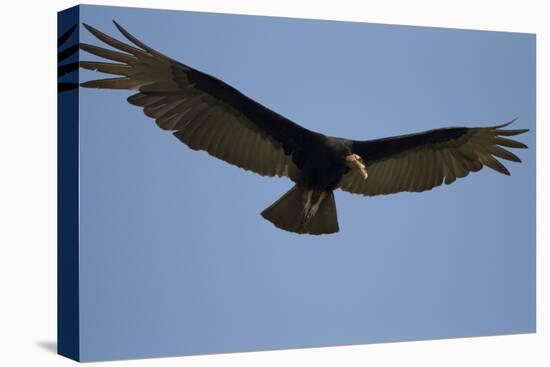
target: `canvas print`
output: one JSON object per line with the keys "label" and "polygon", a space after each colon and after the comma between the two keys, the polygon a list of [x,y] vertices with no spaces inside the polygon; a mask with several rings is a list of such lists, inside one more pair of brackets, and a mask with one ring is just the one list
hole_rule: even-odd
{"label": "canvas print", "polygon": [[527,34],[96,6],[79,6],[60,13],[58,34],[60,223],[59,264],[59,348],[62,355],[84,361],[280,349],[535,332],[535,35]]}

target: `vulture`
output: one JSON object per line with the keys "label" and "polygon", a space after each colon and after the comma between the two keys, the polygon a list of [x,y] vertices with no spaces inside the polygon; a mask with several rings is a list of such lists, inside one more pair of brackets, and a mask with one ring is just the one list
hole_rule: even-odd
{"label": "vulture", "polygon": [[326,136],[301,126],[255,101],[221,80],[168,57],[143,43],[115,22],[115,26],[130,43],[124,43],[84,23],[85,29],[110,48],[82,43],[79,49],[102,58],[106,61],[80,61],[81,68],[110,74],[114,77],[83,82],[81,87],[132,90],[136,92],[127,99],[130,104],[141,107],[146,115],[154,119],[159,128],[172,132],[175,137],[193,150],[203,150],[212,156],[243,169],[265,176],[287,177],[296,185],[260,214],[280,229],[300,234],[329,234],[339,232],[339,227],[333,191],[337,189],[366,196],[384,195],[401,192],[422,192],[444,184],[449,184],[487,166],[505,175],[510,175],[509,171],[497,158],[520,163],[519,157],[504,148],[528,148],[525,144],[509,138],[527,132],[528,129],[505,129],[512,121],[497,126],[475,127],[448,127],[411,134],[364,141]]}

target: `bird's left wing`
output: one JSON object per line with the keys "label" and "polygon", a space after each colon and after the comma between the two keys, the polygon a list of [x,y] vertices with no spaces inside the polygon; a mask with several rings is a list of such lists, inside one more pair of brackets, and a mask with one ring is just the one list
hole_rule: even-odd
{"label": "bird's left wing", "polygon": [[80,61],[80,67],[119,76],[115,78],[88,81],[80,84],[84,87],[135,90],[139,92],[129,97],[128,102],[143,108],[146,115],[155,119],[161,129],[172,131],[177,138],[194,150],[203,150],[216,157],[241,168],[267,176],[286,176],[295,180],[304,161],[311,141],[320,135],[302,127],[256,102],[222,81],[174,60],[143,44],[115,22],[120,32],[137,47],[131,46],[109,36],[88,25],[84,25],[94,36],[115,49],[109,49],[83,43],[79,47],[89,53],[105,58],[112,62]]}
{"label": "bird's left wing", "polygon": [[474,128],[459,127],[439,129],[413,134],[368,141],[352,141],[352,151],[364,158],[369,177],[365,180],[358,170],[351,170],[341,179],[339,187],[348,192],[370,196],[395,193],[404,191],[417,192],[429,190],[444,183],[449,185],[458,178],[465,177],[471,172],[476,172],[487,166],[503,174],[510,175],[509,171],[495,157],[516,162],[521,162],[518,157],[504,148],[528,148],[525,144],[508,138],[528,131],[528,129],[507,130],[502,128],[513,122],[497,126]]}

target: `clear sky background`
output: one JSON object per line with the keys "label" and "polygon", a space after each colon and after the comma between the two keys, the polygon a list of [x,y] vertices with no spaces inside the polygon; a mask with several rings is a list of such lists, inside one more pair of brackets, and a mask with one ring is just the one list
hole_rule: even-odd
{"label": "clear sky background", "polygon": [[[488,126],[518,118],[515,127],[532,129],[518,139],[529,145],[529,150],[515,151],[524,163],[505,162],[512,174],[509,178],[486,168],[452,184],[422,193],[407,193],[369,198],[336,191],[340,233],[321,237],[291,234],[275,228],[258,214],[293,185],[288,179],[263,177],[239,169],[204,153],[191,150],[125,100],[133,92],[80,89],[80,287],[81,355],[83,360],[112,359],[367,343],[530,332],[535,331],[535,36],[524,34],[474,31],[121,8],[82,6],[80,20],[122,40],[111,19],[150,46],[186,64],[220,78],[261,103],[308,128],[325,134],[358,139],[377,138],[448,126]],[[97,72],[81,71],[81,81],[103,76]],[[101,44],[82,28],[82,42]],[[95,60],[94,56],[81,52],[81,60]]]}

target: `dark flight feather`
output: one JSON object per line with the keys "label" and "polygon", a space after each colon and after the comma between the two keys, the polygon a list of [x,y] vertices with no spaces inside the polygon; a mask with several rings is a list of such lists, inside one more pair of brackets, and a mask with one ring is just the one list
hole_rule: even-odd
{"label": "dark flight feather", "polygon": [[[78,45],[76,44],[62,49],[71,36],[77,28],[77,23],[63,33],[58,39],[58,79],[69,74],[78,69],[78,62],[71,62],[63,64],[62,63],[78,52]],[[74,82],[64,81],[58,81],[58,92],[63,92],[75,89],[78,87],[78,83]]]}

